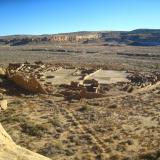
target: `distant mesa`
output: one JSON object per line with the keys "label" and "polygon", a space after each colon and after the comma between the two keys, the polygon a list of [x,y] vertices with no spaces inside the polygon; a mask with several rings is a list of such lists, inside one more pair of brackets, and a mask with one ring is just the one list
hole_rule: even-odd
{"label": "distant mesa", "polygon": [[0,37],[0,44],[5,45],[16,46],[29,44],[46,43],[80,43],[85,44],[96,43],[100,43],[104,45],[110,45],[108,46],[117,45],[122,45],[141,46],[159,46],[160,44],[160,29],[136,29],[138,30],[128,31],[112,31],[86,32],[82,32],[66,33],[62,34],[44,35],[31,36],[29,35],[22,35],[4,36]]}

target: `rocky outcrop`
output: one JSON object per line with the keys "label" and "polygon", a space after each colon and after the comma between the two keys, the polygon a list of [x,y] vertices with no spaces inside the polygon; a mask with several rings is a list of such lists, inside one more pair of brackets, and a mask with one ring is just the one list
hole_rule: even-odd
{"label": "rocky outcrop", "polygon": [[1,100],[0,103],[0,110],[3,109],[1,110],[6,110],[8,106],[6,105],[8,104],[7,100]]}
{"label": "rocky outcrop", "polygon": [[6,73],[5,69],[1,67],[0,68],[0,77],[4,77]]}
{"label": "rocky outcrop", "polygon": [[50,159],[33,152],[30,151],[19,146],[15,144],[11,138],[4,129],[0,123],[0,160],[50,160]]}
{"label": "rocky outcrop", "polygon": [[16,85],[30,92],[37,93],[47,94],[47,92],[40,83],[35,77],[35,75],[33,75],[30,73],[27,74],[26,72],[21,72],[21,69],[26,66],[23,64],[10,64],[10,65],[7,69],[6,73],[8,78],[13,81]]}
{"label": "rocky outcrop", "polygon": [[18,73],[14,74],[12,77],[10,77],[13,82],[17,85],[26,90],[34,93],[38,93],[47,94],[47,92],[45,90],[35,77],[31,76],[30,77],[26,77],[24,74],[20,73]]}

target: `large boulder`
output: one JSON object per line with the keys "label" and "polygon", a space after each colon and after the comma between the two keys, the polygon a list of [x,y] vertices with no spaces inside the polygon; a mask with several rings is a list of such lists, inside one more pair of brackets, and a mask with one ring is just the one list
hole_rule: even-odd
{"label": "large boulder", "polygon": [[36,78],[29,76],[31,77],[28,77],[21,73],[17,73],[15,74],[10,77],[13,82],[17,85],[26,90],[34,93],[38,93],[47,94],[47,92],[38,81]]}

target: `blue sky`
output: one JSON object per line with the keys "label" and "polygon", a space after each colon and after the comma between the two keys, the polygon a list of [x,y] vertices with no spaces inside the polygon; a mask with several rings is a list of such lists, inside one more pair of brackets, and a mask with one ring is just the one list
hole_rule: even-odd
{"label": "blue sky", "polygon": [[160,0],[0,0],[0,35],[23,34],[45,34],[67,32],[82,31],[86,30],[90,31],[103,30],[130,30],[138,28],[160,28]]}

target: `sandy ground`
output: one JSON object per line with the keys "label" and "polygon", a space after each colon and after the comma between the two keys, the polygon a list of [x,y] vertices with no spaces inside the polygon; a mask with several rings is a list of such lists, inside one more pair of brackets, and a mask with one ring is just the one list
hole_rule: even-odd
{"label": "sandy ground", "polygon": [[45,73],[44,76],[55,76],[52,78],[47,79],[46,83],[47,82],[50,82],[55,85],[66,84],[70,84],[71,81],[77,81],[78,83],[80,76],[73,76],[73,74],[75,71],[75,69],[61,69],[63,68],[56,70],[58,71],[50,72],[50,71]]}
{"label": "sandy ground", "polygon": [[[34,45],[14,47],[8,46],[0,46],[0,64],[7,65],[12,62],[22,62],[27,61],[32,62],[42,60],[46,62],[59,63],[71,63],[78,66],[86,64],[86,65],[90,65],[94,64],[101,65],[108,67],[108,69],[121,69],[128,70],[126,69],[143,70],[153,70],[157,69],[157,71],[160,67],[159,64],[160,58],[158,57],[152,57],[152,55],[155,55],[159,56],[159,53],[160,47],[136,47],[128,46],[120,47],[100,46],[92,45],[92,46],[76,44],[61,45],[57,47],[57,45],[55,46],[54,44],[50,45],[43,44],[41,45]],[[51,50],[60,49],[64,49],[67,51],[74,51],[72,52],[62,52],[48,51],[44,51],[45,47]],[[118,53],[125,53],[133,55],[138,54],[143,56],[132,56],[118,55]],[[87,51],[93,51],[96,53],[90,53]],[[151,55],[150,57],[144,55],[147,54]],[[40,51],[36,51],[33,49],[36,49]],[[78,54],[77,51],[81,51]]]}
{"label": "sandy ground", "polygon": [[124,71],[107,70],[99,70],[98,72],[91,74],[93,75],[86,76],[88,77],[84,79],[93,79],[97,80],[100,84],[110,84],[120,82],[129,82],[128,78],[127,80],[127,75],[130,75],[128,74]]}

